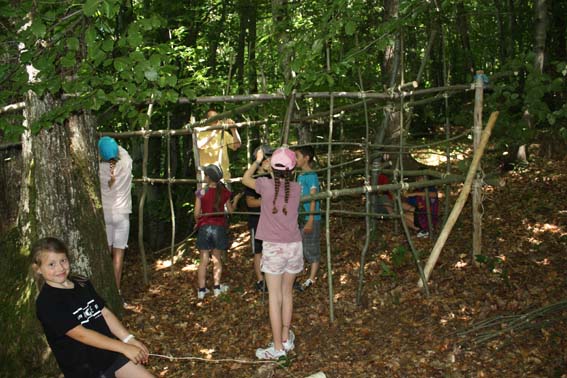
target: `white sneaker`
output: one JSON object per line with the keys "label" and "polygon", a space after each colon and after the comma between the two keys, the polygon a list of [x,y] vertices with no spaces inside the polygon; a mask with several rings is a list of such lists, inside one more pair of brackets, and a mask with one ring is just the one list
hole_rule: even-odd
{"label": "white sneaker", "polygon": [[429,232],[425,230],[420,230],[417,235],[418,238],[428,238],[429,236]]}
{"label": "white sneaker", "polygon": [[302,285],[302,288],[304,291],[310,287],[314,284],[313,280],[309,279],[307,279],[307,281],[306,279]]}
{"label": "white sneaker", "polygon": [[[288,336],[288,340],[282,342],[283,347],[285,352],[289,352],[293,350],[294,348],[294,344],[295,336],[293,332],[294,331],[289,330]],[[274,347],[274,343],[272,342],[271,341],[268,345],[268,347]]]}
{"label": "white sneaker", "polygon": [[205,291],[198,290],[198,299],[200,300],[204,299],[205,295],[210,291],[207,289],[203,290]]}
{"label": "white sneaker", "polygon": [[283,343],[284,351],[288,352],[293,350],[294,348],[294,344],[295,336],[293,332],[294,331],[289,330],[288,337],[288,339],[284,342]]}
{"label": "white sneaker", "polygon": [[283,356],[284,356],[285,358],[286,354],[285,350],[276,350],[273,345],[272,345],[265,348],[258,348],[256,351],[256,358],[261,359],[266,360],[264,359],[276,360]]}
{"label": "white sneaker", "polygon": [[220,287],[221,288],[214,288],[213,293],[214,291],[214,296],[216,297],[223,293],[227,292],[229,288],[228,285],[221,284]]}

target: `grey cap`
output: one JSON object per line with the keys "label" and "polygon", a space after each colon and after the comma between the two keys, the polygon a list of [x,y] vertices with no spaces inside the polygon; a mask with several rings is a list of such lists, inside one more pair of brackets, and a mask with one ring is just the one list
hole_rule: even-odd
{"label": "grey cap", "polygon": [[204,174],[209,177],[212,181],[217,182],[218,182],[223,178],[223,174],[222,169],[218,166],[214,164],[209,164],[211,165],[206,166],[204,170]]}

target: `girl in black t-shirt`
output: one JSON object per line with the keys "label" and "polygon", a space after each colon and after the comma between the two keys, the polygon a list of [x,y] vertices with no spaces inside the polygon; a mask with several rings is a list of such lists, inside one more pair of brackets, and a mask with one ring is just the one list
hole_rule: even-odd
{"label": "girl in black t-shirt", "polygon": [[66,378],[120,378],[135,377],[147,378],[154,377],[141,365],[148,362],[149,351],[146,346],[132,336],[112,312],[106,308],[104,300],[100,298],[89,281],[80,277],[70,276],[70,266],[67,249],[64,243],[55,238],[45,238],[37,241],[32,247],[32,271],[41,289],[36,301],[36,312],[45,332],[47,340],[62,371]]}

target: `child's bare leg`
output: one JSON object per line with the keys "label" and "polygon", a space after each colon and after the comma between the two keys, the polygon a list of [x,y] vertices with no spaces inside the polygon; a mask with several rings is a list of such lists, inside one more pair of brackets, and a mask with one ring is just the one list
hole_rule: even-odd
{"label": "child's bare leg", "polygon": [[130,361],[128,363],[118,370],[115,373],[116,378],[151,378],[155,376],[146,370],[143,365],[139,364],[137,365]]}
{"label": "child's bare leg", "polygon": [[112,256],[114,271],[116,285],[118,290],[120,291],[121,287],[121,278],[123,267],[123,262],[124,254],[125,250],[120,248],[112,248]]}
{"label": "child's bare leg", "polygon": [[[282,300],[283,302],[282,293],[282,275],[265,273],[266,284],[267,284],[269,295],[269,313],[274,345],[275,349],[279,350],[283,350],[282,337]],[[292,288],[294,276],[289,283],[286,281]]]}
{"label": "child's bare leg", "polygon": [[310,268],[310,272],[309,279],[314,282],[316,278],[320,264],[318,261],[312,263]]}
{"label": "child's bare leg", "polygon": [[204,288],[206,284],[206,278],[207,268],[209,261],[209,250],[202,250],[200,254],[200,263],[198,269],[198,282],[199,288]]}
{"label": "child's bare leg", "polygon": [[296,274],[292,274],[285,272],[282,279],[282,302],[281,315],[282,319],[281,336],[282,340],[287,340],[291,324],[293,309],[293,285],[295,280]]}
{"label": "child's bare leg", "polygon": [[215,285],[220,285],[222,273],[222,268],[221,251],[216,249],[212,251],[213,271],[214,286]]}
{"label": "child's bare leg", "polygon": [[259,281],[263,280],[263,276],[261,270],[261,261],[262,255],[261,253],[258,253],[254,254],[254,269],[257,277],[257,281]]}

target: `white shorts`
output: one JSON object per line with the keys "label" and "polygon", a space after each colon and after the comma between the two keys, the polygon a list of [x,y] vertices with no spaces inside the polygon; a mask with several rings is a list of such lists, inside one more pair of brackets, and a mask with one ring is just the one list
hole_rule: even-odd
{"label": "white shorts", "polygon": [[129,230],[130,228],[129,214],[119,213],[121,214],[105,214],[104,217],[106,228],[107,240],[109,247],[121,249],[126,249],[128,245]]}
{"label": "white shorts", "polygon": [[270,274],[282,274],[286,272],[291,274],[295,274],[299,273],[303,270],[304,264],[302,248],[302,242],[278,243],[263,241],[261,264],[261,271]]}

